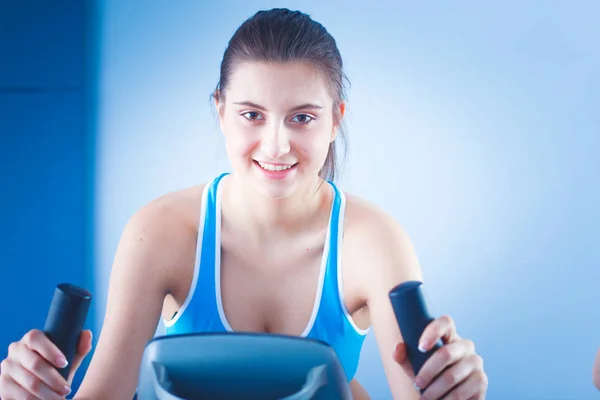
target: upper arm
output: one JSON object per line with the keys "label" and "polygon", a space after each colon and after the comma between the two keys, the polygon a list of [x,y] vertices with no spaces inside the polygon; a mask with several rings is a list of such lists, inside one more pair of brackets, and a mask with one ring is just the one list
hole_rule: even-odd
{"label": "upper arm", "polygon": [[397,222],[379,210],[373,209],[368,211],[367,215],[357,231],[362,232],[355,237],[361,241],[355,245],[362,247],[361,256],[365,257],[362,265],[367,266],[364,277],[365,287],[364,291],[371,322],[388,382],[394,398],[411,399],[418,399],[419,395],[410,379],[401,367],[393,359],[393,348],[402,338],[389,297],[390,290],[400,283],[411,280],[422,281],[422,276],[417,256],[411,241],[407,234]]}
{"label": "upper arm", "polygon": [[164,299],[170,288],[169,276],[174,275],[171,270],[178,267],[183,260],[178,259],[189,251],[180,248],[186,241],[181,239],[181,227],[176,218],[161,205],[152,203],[134,215],[125,227],[115,255],[110,277],[105,317],[98,343],[85,377],[75,398],[108,399],[132,398],[136,390],[141,359],[146,345],[153,338],[159,320]]}

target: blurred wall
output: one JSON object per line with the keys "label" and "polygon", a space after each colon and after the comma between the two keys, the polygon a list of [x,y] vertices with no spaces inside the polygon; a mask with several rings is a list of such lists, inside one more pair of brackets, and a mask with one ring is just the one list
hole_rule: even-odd
{"label": "blurred wall", "polygon": [[[90,74],[94,69],[89,63],[90,20],[88,14],[90,5],[80,1],[0,1],[0,282],[1,306],[0,317],[0,360],[6,357],[8,345],[33,328],[42,329],[54,290],[58,283],[67,282],[92,288],[91,275],[91,207],[93,192],[92,172],[94,163],[94,144],[90,122]],[[88,327],[93,325],[94,317],[91,309]],[[74,383],[75,389],[79,383],[79,376]]]}

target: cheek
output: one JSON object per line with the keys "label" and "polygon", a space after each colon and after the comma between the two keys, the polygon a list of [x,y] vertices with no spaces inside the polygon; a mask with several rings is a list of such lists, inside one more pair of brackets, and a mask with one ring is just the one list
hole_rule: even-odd
{"label": "cheek", "polygon": [[301,140],[297,143],[298,147],[297,148],[298,150],[306,160],[309,160],[311,164],[315,164],[315,167],[320,167],[326,158],[330,142],[330,134],[327,132],[316,132],[308,137],[306,137],[305,140]]}
{"label": "cheek", "polygon": [[226,119],[223,129],[226,147],[231,156],[235,156],[246,155],[252,152],[259,144],[259,137],[257,134],[256,130],[251,127],[232,121],[227,121]]}

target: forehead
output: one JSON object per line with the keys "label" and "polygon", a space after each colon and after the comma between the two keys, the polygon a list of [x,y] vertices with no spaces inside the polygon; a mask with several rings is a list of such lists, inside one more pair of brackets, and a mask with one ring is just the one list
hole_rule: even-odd
{"label": "forehead", "polygon": [[317,68],[308,63],[273,63],[245,62],[236,65],[229,79],[226,96],[228,102],[245,101],[251,101],[270,109],[284,108],[306,103],[314,103],[325,107],[330,106],[333,100],[329,92],[328,82],[324,78]]}

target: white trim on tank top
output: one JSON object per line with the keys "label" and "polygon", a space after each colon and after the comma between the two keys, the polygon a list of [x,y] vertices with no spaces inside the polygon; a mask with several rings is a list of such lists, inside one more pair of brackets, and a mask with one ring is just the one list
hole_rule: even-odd
{"label": "white trim on tank top", "polygon": [[337,273],[338,285],[339,299],[345,316],[351,325],[357,333],[364,336],[369,332],[370,328],[362,329],[357,326],[353,320],[346,305],[343,292],[342,265],[342,245],[344,222],[345,215],[346,197],[342,190],[339,190],[340,200],[340,208],[338,220],[337,263]]}
{"label": "white trim on tank top", "polygon": [[[215,248],[215,284],[218,310],[221,321],[227,331],[234,332],[226,317],[222,303],[221,292],[221,282],[220,278],[221,266],[221,199],[219,188],[217,188],[217,194],[216,198],[217,208],[217,213],[216,220],[217,220]],[[319,277],[317,290],[311,316],[306,327],[300,336],[305,337],[308,335],[314,325],[320,306],[329,251],[330,245],[331,221],[334,209],[335,191],[332,197],[332,203],[323,253],[322,258]]]}
{"label": "white trim on tank top", "polygon": [[174,317],[167,321],[163,318],[164,327],[170,327],[174,325],[184,313],[191,301],[194,295],[199,275],[200,264],[202,251],[203,236],[207,206],[208,190],[211,184],[206,184],[203,190],[200,215],[198,227],[197,243],[193,278],[189,292],[183,304]]}
{"label": "white trim on tank top", "polygon": [[[218,177],[209,184],[206,184],[203,190],[200,216],[199,220],[194,273],[190,289],[184,302],[174,318],[168,320],[162,319],[165,327],[172,327],[185,312],[195,293],[201,261],[203,237],[206,214],[208,206],[208,191]],[[371,328],[363,329],[359,328],[354,322],[346,306],[343,291],[342,266],[342,245],[346,198],[344,193],[339,189],[340,200],[340,207],[338,221],[338,241],[337,264],[338,292],[341,306],[345,316],[357,333],[365,336]],[[222,304],[220,289],[220,270],[221,220],[219,186],[217,186],[216,207],[218,211],[216,216],[215,273],[215,282],[217,294],[217,305],[221,321],[227,330],[233,332],[232,328],[226,318]],[[320,304],[328,255],[330,246],[330,235],[331,217],[333,212],[336,193],[333,189],[333,198],[331,211],[323,254],[316,297],[311,316],[306,328],[301,336],[306,337],[314,325]]]}

